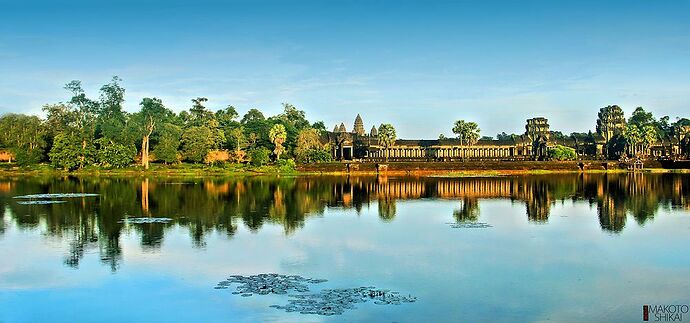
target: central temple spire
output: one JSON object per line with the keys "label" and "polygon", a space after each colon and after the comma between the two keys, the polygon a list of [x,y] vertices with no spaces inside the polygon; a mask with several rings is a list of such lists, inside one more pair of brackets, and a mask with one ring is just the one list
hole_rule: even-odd
{"label": "central temple spire", "polygon": [[365,135],[365,131],[362,119],[360,115],[358,113],[354,122],[354,126],[353,133],[355,133],[360,136],[364,136]]}

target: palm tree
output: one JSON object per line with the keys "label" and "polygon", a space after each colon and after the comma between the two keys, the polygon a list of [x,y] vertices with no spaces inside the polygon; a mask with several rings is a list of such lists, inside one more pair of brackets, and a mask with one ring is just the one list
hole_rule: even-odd
{"label": "palm tree", "polygon": [[274,152],[276,155],[276,160],[279,160],[281,155],[284,150],[284,148],[282,145],[286,140],[287,135],[285,127],[281,124],[276,124],[270,129],[269,133],[269,137],[271,141],[275,146]]}
{"label": "palm tree", "polygon": [[[458,137],[462,146],[464,142],[468,145],[474,144],[479,139],[481,130],[476,122],[468,122],[463,120],[456,121],[452,130]],[[463,153],[463,158],[465,155]]]}
{"label": "palm tree", "polygon": [[390,124],[381,124],[378,129],[378,139],[379,145],[384,146],[385,161],[388,162],[388,148],[394,145],[396,140],[396,132],[394,127]]}
{"label": "palm tree", "polygon": [[633,155],[636,155],[636,146],[642,141],[642,136],[640,132],[638,127],[632,124],[628,124],[625,131],[624,136],[628,145],[628,152]]}

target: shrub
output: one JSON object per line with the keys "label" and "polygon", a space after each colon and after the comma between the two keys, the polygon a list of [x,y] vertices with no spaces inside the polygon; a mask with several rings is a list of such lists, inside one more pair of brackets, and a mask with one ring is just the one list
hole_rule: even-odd
{"label": "shrub", "polygon": [[284,160],[278,160],[277,163],[278,168],[280,172],[284,173],[288,173],[293,172],[296,170],[296,164],[294,160],[295,159],[286,159],[288,160],[282,159]]}
{"label": "shrub", "polygon": [[575,149],[568,147],[560,145],[556,145],[556,146],[549,149],[548,152],[549,158],[552,160],[562,161],[569,160],[573,160],[577,159],[577,155]]}
{"label": "shrub", "polygon": [[250,164],[254,166],[262,166],[268,163],[270,159],[269,157],[270,151],[267,149],[263,147],[259,147],[251,150],[249,152]]}

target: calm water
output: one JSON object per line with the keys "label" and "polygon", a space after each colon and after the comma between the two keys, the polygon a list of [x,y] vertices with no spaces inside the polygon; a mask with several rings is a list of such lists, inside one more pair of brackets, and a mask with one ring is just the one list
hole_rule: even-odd
{"label": "calm water", "polygon": [[[317,177],[228,179],[28,178],[0,179],[0,322],[241,321],[346,321],[363,320],[393,322],[450,321],[641,321],[643,304],[690,304],[690,175],[595,174],[488,178]],[[309,288],[314,293],[322,289],[373,286],[417,297],[417,302],[398,305],[355,304],[356,308],[332,317],[288,312],[268,306],[288,304],[289,295],[234,295],[235,285],[225,291],[212,288],[231,275],[250,275],[274,273],[329,280]],[[95,193],[99,196],[59,196],[24,199],[16,196],[49,193]],[[139,223],[141,218],[159,217],[160,223]]]}

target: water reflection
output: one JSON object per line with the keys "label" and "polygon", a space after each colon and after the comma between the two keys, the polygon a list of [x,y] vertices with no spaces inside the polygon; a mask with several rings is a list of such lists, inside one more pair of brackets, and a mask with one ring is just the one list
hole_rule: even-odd
{"label": "water reflection", "polygon": [[[574,174],[570,175],[478,178],[339,177],[249,178],[180,180],[160,179],[49,177],[0,179],[0,211],[5,221],[0,221],[0,235],[4,234],[6,226],[11,223],[22,229],[43,231],[50,236],[70,242],[69,252],[64,259],[66,266],[77,267],[87,250],[97,250],[102,262],[115,271],[122,257],[120,238],[123,232],[138,231],[143,248],[154,251],[161,247],[166,232],[175,225],[186,229],[197,247],[204,248],[206,235],[219,231],[230,237],[234,236],[240,222],[252,231],[258,231],[267,223],[281,225],[286,235],[304,227],[306,218],[322,215],[327,208],[355,209],[357,213],[375,204],[381,221],[394,221],[400,200],[431,199],[451,199],[459,201],[451,216],[459,223],[477,222],[480,217],[481,199],[508,199],[513,203],[523,203],[529,223],[547,224],[551,207],[558,202],[571,201],[596,207],[601,228],[607,232],[618,233],[625,228],[628,215],[641,227],[653,217],[661,207],[690,209],[690,176],[677,174]],[[14,196],[42,193],[100,193],[97,197],[74,198],[63,204],[19,205]],[[121,220],[127,217],[161,217],[173,219],[168,223],[127,224]]]}

